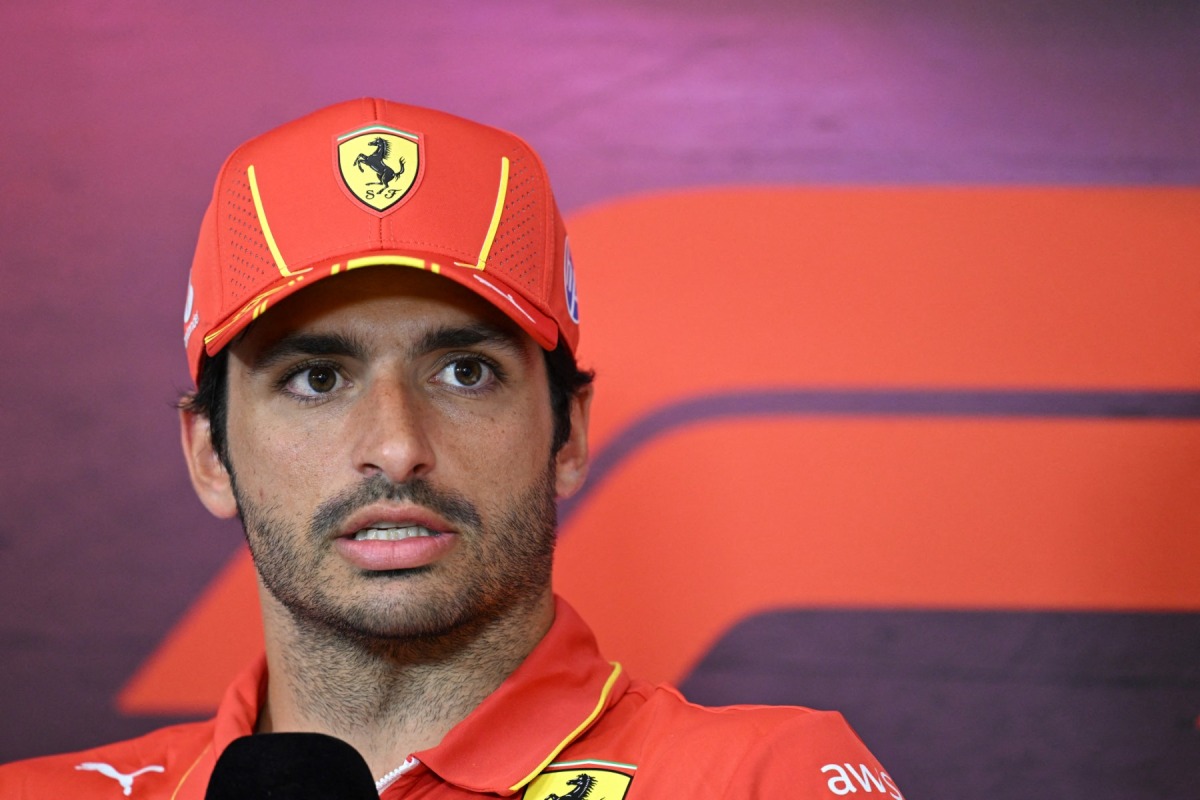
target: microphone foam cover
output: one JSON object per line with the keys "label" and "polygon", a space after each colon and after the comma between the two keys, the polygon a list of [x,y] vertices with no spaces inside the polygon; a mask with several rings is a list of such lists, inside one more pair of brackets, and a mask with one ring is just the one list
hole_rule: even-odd
{"label": "microphone foam cover", "polygon": [[378,796],[372,774],[364,759],[350,744],[322,733],[262,733],[240,737],[232,742],[218,758],[206,791],[205,800],[377,800]]}

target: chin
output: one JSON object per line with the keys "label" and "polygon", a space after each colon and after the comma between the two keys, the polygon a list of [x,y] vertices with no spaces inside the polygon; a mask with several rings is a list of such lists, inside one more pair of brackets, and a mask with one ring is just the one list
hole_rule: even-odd
{"label": "chin", "polygon": [[342,605],[326,602],[298,602],[279,599],[292,615],[306,625],[316,625],[337,637],[358,641],[398,642],[405,641],[430,641],[467,636],[502,617],[512,609],[513,603],[495,604],[476,596],[443,596],[433,598],[396,598],[384,603],[377,602]]}

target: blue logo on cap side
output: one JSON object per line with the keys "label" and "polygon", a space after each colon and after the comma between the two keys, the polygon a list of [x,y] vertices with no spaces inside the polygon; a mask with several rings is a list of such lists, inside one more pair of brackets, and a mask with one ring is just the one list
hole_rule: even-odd
{"label": "blue logo on cap side", "polygon": [[564,241],[564,287],[566,303],[566,307],[572,321],[577,324],[579,323],[579,313],[574,264],[568,241]]}

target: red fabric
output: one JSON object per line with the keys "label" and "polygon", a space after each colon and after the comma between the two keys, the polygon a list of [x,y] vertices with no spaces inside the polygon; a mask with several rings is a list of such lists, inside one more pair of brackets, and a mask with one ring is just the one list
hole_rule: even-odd
{"label": "red fabric", "polygon": [[[857,792],[901,799],[893,781],[837,713],[789,707],[750,706],[707,708],[689,704],[673,689],[627,678],[619,666],[601,658],[590,630],[569,605],[559,599],[553,627],[517,671],[434,748],[414,754],[420,763],[385,787],[381,797],[465,798],[484,793],[541,800],[551,792],[563,794],[573,787],[559,784],[581,773],[607,780],[607,800],[619,800],[622,788],[627,798],[740,797],[828,798]],[[129,797],[139,800],[202,800],[217,756],[232,739],[251,733],[264,695],[267,667],[261,657],[232,683],[214,719],[161,729],[136,739],[76,753],[37,758],[0,767],[0,796],[8,800],[63,797],[103,800],[125,797],[121,781],[96,765],[104,764],[124,776],[146,769],[131,780]]]}
{"label": "red fabric", "polygon": [[[555,349],[560,331],[574,351],[579,335],[566,233],[543,164],[529,146],[514,135],[437,111],[365,97],[321,109],[246,142],[227,158],[217,179],[209,209],[204,216],[190,276],[183,334],[193,377],[197,379],[203,354],[214,355],[269,306],[327,276],[397,256],[408,266],[434,271],[459,283],[499,308],[547,350]],[[397,201],[381,209],[358,197],[347,185],[345,174],[371,174],[360,164],[346,172],[339,169],[339,142],[346,141],[351,153],[371,150],[369,139],[393,134],[394,141],[412,142],[406,173],[412,182]]]}

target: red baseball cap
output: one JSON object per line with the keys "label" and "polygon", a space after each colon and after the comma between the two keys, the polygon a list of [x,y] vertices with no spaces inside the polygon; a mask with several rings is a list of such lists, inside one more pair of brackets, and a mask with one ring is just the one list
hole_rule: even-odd
{"label": "red baseball cap", "polygon": [[184,339],[193,380],[197,381],[204,358],[217,353],[258,316],[287,296],[324,278],[360,267],[390,265],[426,270],[444,276],[477,293],[503,311],[545,349],[554,349],[562,337],[573,353],[578,343],[578,308],[573,265],[562,220],[543,164],[527,143],[509,133],[437,111],[368,98],[333,105],[256,137],[235,150],[222,166],[202,225],[190,277],[184,321]]}

